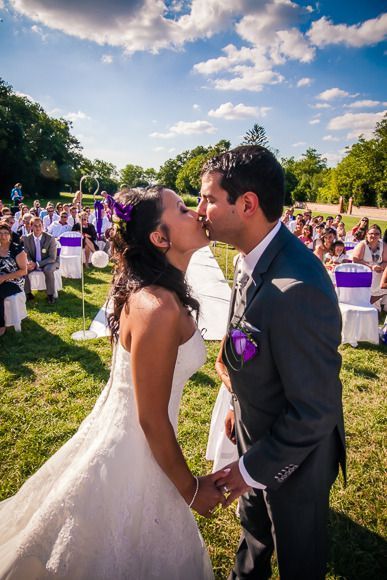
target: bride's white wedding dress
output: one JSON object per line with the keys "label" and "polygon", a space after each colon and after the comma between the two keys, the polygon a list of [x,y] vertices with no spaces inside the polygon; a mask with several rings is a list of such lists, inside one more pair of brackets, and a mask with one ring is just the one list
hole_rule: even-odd
{"label": "bride's white wedding dress", "polygon": [[[61,578],[69,580],[153,580],[197,580],[213,578],[211,563],[191,511],[177,490],[155,461],[138,421],[131,375],[130,354],[118,343],[115,350],[110,378],[90,415],[84,420],[76,434],[25,483],[16,495],[0,503],[0,580],[21,580]],[[179,347],[169,407],[170,420],[176,430],[181,395],[185,382],[205,361],[205,347],[198,329],[192,337]]]}

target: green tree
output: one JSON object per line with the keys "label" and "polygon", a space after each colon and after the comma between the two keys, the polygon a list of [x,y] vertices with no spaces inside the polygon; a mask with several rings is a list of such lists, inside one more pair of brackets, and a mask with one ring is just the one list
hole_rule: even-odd
{"label": "green tree", "polygon": [[319,189],[322,185],[324,172],[327,170],[326,159],[313,148],[308,148],[306,152],[301,157],[301,159],[297,160],[292,157],[288,159],[282,159],[282,164],[284,168],[287,181],[287,197],[291,196],[292,202],[299,201],[316,201]]}
{"label": "green tree", "polygon": [[244,136],[242,143],[244,145],[259,145],[268,148],[269,142],[264,127],[258,124],[254,124],[252,129],[248,130]]}
{"label": "green tree", "polygon": [[30,101],[28,98],[16,95],[10,86],[0,79],[0,182],[5,189],[9,190],[17,180],[23,183],[25,193],[47,196],[58,193],[65,183],[74,182],[75,170],[81,161],[81,147],[79,142],[71,133],[72,124],[64,119],[58,119],[49,117],[38,103]]}

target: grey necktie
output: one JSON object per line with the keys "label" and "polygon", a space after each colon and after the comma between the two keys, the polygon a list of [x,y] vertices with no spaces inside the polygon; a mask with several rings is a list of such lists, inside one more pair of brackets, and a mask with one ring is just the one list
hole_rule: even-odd
{"label": "grey necktie", "polygon": [[251,279],[247,273],[240,270],[237,275],[236,282],[235,292],[236,292],[235,298],[234,309],[234,317],[238,316],[242,316],[246,305],[246,292],[248,283]]}

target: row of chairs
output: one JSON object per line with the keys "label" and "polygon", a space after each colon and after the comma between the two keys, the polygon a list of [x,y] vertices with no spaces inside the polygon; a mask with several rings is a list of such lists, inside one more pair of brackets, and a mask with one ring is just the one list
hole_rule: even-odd
{"label": "row of chairs", "polygon": [[[63,234],[59,237],[58,253],[60,268],[54,272],[55,282],[55,291],[54,296],[57,297],[59,291],[63,289],[62,281],[62,277],[77,279],[81,278],[81,267],[82,237],[80,232],[74,232],[70,231]],[[21,332],[21,323],[23,319],[27,317],[26,300],[25,293],[21,292],[5,299],[4,308],[5,322],[7,327],[13,326],[17,332]],[[46,289],[44,273],[40,271],[34,271],[29,274],[31,289],[33,291]]]}

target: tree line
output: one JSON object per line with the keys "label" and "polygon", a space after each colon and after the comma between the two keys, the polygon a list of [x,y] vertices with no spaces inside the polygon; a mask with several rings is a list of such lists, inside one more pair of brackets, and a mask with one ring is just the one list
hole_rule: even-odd
{"label": "tree line", "polygon": [[[120,172],[114,164],[99,159],[89,160],[83,155],[81,143],[71,133],[73,123],[63,118],[58,119],[49,116],[39,104],[15,93],[10,85],[0,78],[0,194],[6,198],[15,181],[23,183],[24,191],[31,195],[46,197],[57,195],[59,191],[77,189],[81,175],[93,175],[98,178],[102,189],[114,193],[123,183],[130,187],[146,186],[158,182],[182,194],[198,195],[200,188],[200,173],[204,162],[211,157],[228,150],[231,146],[230,141],[224,139],[208,147],[200,146],[184,151],[169,159],[157,170],[128,163]],[[284,168],[286,179],[286,202],[290,204],[299,201],[315,201],[325,203],[336,203],[342,195],[345,201],[352,197],[355,205],[387,206],[387,115],[376,127],[371,139],[360,137],[356,143],[347,148],[343,159],[333,168],[327,167],[327,161],[315,148],[308,148],[299,159],[280,157],[278,150],[271,148],[264,127],[256,123],[243,137],[242,144],[259,144],[269,148],[276,156]]]}

